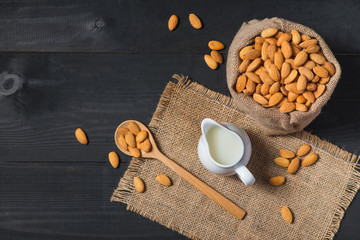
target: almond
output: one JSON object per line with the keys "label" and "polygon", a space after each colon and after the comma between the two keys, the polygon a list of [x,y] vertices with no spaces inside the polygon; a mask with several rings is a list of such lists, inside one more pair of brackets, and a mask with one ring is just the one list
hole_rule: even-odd
{"label": "almond", "polygon": [[277,177],[273,177],[268,180],[268,183],[274,186],[279,186],[283,184],[284,184],[285,180],[285,177],[279,176],[275,176]]}
{"label": "almond", "polygon": [[291,224],[293,221],[293,217],[292,213],[288,207],[284,206],[281,209],[281,215],[286,222]]}
{"label": "almond", "polygon": [[140,143],[144,141],[148,136],[148,132],[145,130],[141,130],[136,136],[136,142],[139,142]]}
{"label": "almond", "polygon": [[263,80],[261,81],[270,85],[272,85],[274,82],[268,73],[269,72],[263,71],[260,73],[260,79]]}
{"label": "almond", "polygon": [[293,28],[291,32],[292,36],[292,42],[297,45],[301,42],[301,37],[298,31],[294,29]]}
{"label": "almond", "polygon": [[336,71],[334,65],[330,62],[326,61],[328,62],[326,62],[321,66],[323,67],[327,70],[331,77],[332,76],[334,75]]}
{"label": "almond", "polygon": [[269,44],[268,42],[264,42],[262,46],[261,53],[261,57],[263,61],[267,60],[268,59],[268,55],[267,55]]}
{"label": "almond", "polygon": [[163,174],[159,174],[158,176],[157,174],[156,180],[161,184],[165,186],[171,186],[172,184],[172,183],[169,177]]}
{"label": "almond", "polygon": [[311,81],[314,77],[314,76],[313,72],[309,69],[305,67],[299,67],[299,69],[298,69],[300,74],[306,77],[307,80]]}
{"label": "almond", "polygon": [[251,46],[247,46],[240,50],[239,55],[242,60],[245,60],[245,53],[250,50],[254,48],[250,45]]}
{"label": "almond", "polygon": [[278,69],[275,64],[272,64],[270,67],[270,69],[269,74],[271,78],[275,81],[279,81],[280,79],[280,73]]}
{"label": "almond", "polygon": [[88,144],[88,140],[86,135],[84,131],[80,128],[77,128],[75,132],[75,136],[79,143],[84,144],[82,145],[86,145]]}
{"label": "almond", "polygon": [[255,43],[261,43],[261,44],[265,43],[265,39],[261,37],[257,36],[259,37],[255,37]]}
{"label": "almond", "polygon": [[308,54],[316,53],[320,51],[320,47],[317,45],[312,45],[308,46],[305,50]]}
{"label": "almond", "polygon": [[294,59],[290,58],[292,59],[285,59],[285,62],[288,62],[290,64],[291,68],[296,69],[298,68],[296,67],[295,67],[294,63]]}
{"label": "almond", "polygon": [[279,70],[280,70],[284,62],[284,57],[281,51],[277,51],[276,53],[275,51],[274,58],[274,63]]}
{"label": "almond", "polygon": [[269,90],[269,94],[273,95],[274,94],[278,92],[279,92],[280,88],[280,83],[278,82],[276,82],[272,85],[271,86]]}
{"label": "almond", "polygon": [[294,81],[296,78],[298,74],[298,71],[295,69],[293,69],[290,73],[286,79],[285,77],[284,83],[287,84],[288,84]]}
{"label": "almond", "polygon": [[324,56],[323,58],[323,56],[319,54],[313,53],[314,54],[310,54],[310,59],[313,61],[318,64],[322,64],[325,63],[326,60]]}
{"label": "almond", "polygon": [[297,89],[300,91],[304,91],[306,89],[307,85],[308,82],[306,77],[304,75],[300,75],[299,79],[298,77],[297,85]]}
{"label": "almond", "polygon": [[254,93],[256,88],[256,83],[253,81],[249,79],[248,80],[246,84],[246,88],[250,93]]}
{"label": "almond", "polygon": [[278,31],[277,34],[276,33],[273,37],[276,39],[280,39],[278,38],[281,37],[284,33],[280,31]]}
{"label": "almond", "polygon": [[244,55],[245,59],[248,59],[253,60],[259,57],[260,57],[261,54],[259,50],[255,49],[251,49],[247,51],[246,51]]}
{"label": "almond", "polygon": [[291,102],[287,102],[283,104],[280,108],[280,112],[283,113],[288,113],[293,111],[294,109],[295,111],[295,104]]}
{"label": "almond", "polygon": [[223,58],[221,53],[215,50],[212,50],[210,54],[213,59],[218,63],[222,64],[223,62]]}
{"label": "almond", "polygon": [[117,130],[120,135],[124,135],[130,130],[127,128],[118,128]]}
{"label": "almond", "polygon": [[271,86],[269,84],[265,83],[263,85],[262,83],[261,89],[262,90],[260,90],[262,95],[265,96],[265,95],[269,94],[270,88]]}
{"label": "almond", "polygon": [[119,158],[116,152],[110,152],[108,155],[108,157],[109,161],[113,168],[117,168],[119,165]]}
{"label": "almond", "polygon": [[291,102],[295,101],[299,95],[300,94],[292,93],[294,92],[289,92],[287,98],[288,96],[288,101]]}
{"label": "almond", "polygon": [[130,121],[128,127],[130,131],[130,132],[134,134],[135,135],[136,135],[140,132],[140,128],[139,127],[135,122],[131,121],[131,123]]}
{"label": "almond", "polygon": [[316,99],[320,97],[324,92],[326,88],[326,86],[322,84],[318,84],[317,87],[317,88],[314,92],[314,96]]}
{"label": "almond", "polygon": [[274,61],[274,57],[276,52],[277,52],[277,48],[276,45],[272,44],[270,44],[268,48],[267,54],[269,59],[272,61]]}
{"label": "almond", "polygon": [[241,92],[245,89],[246,84],[247,80],[247,77],[243,74],[244,75],[240,75],[237,80],[236,87],[236,91],[240,93]]}
{"label": "almond", "polygon": [[296,158],[294,158],[291,162],[288,167],[288,173],[290,174],[294,174],[298,171],[300,164],[300,160],[297,156]]}
{"label": "almond", "polygon": [[120,135],[118,139],[119,142],[122,147],[127,151],[128,149],[128,144],[126,142],[124,135]]}
{"label": "almond", "polygon": [[257,50],[261,51],[262,47],[263,44],[261,43],[255,42],[254,47],[254,49],[258,49]]}
{"label": "almond", "polygon": [[261,37],[266,38],[268,38],[274,36],[278,31],[278,29],[274,28],[270,28],[263,30],[261,34]]}
{"label": "almond", "polygon": [[306,48],[310,46],[310,45],[314,45],[317,44],[317,40],[315,39],[311,39],[304,41],[298,45],[302,48]]}
{"label": "almond", "polygon": [[145,189],[145,186],[143,181],[138,177],[134,177],[134,180],[133,178],[135,188],[139,193],[143,193]]}
{"label": "almond", "polygon": [[301,95],[297,97],[296,102],[302,104],[303,104],[307,101],[305,97],[302,95]]}
{"label": "almond", "polygon": [[311,61],[313,60],[308,60],[304,65],[304,67],[309,68],[307,69],[311,70],[316,66],[315,62]]}
{"label": "almond", "polygon": [[246,60],[243,60],[239,66],[239,71],[240,73],[244,73],[250,64],[251,62],[252,61],[248,59],[244,59]]}
{"label": "almond", "polygon": [[172,31],[177,27],[178,23],[178,17],[175,15],[173,15],[169,18],[168,23],[168,27],[170,31]]}
{"label": "almond", "polygon": [[311,108],[309,107],[313,104],[309,101],[308,100],[305,104],[306,107]]}
{"label": "almond", "polygon": [[317,87],[317,85],[313,83],[308,83],[306,89],[306,90],[311,91],[315,91]]}
{"label": "almond", "polygon": [[303,93],[303,95],[309,102],[313,103],[315,102],[315,98],[314,94],[310,91],[307,91]]}
{"label": "almond", "polygon": [[318,159],[318,155],[315,153],[311,153],[307,155],[304,159],[301,164],[303,166],[310,166],[315,163]]}
{"label": "almond", "polygon": [[260,94],[261,94],[261,90],[262,84],[257,84],[256,88],[255,93]]}
{"label": "almond", "polygon": [[281,78],[285,79],[286,78],[287,78],[291,71],[291,66],[288,62],[284,62],[282,65],[281,70]]}
{"label": "almond", "polygon": [[208,47],[212,50],[220,50],[224,49],[225,45],[224,47],[224,44],[218,41],[214,40],[213,40],[208,43]]}
{"label": "almond", "polygon": [[313,79],[314,80],[311,80],[312,83],[316,83],[320,81],[320,77],[316,75],[315,75]]}
{"label": "almond", "polygon": [[288,102],[286,98],[285,97],[276,105],[274,106],[278,108],[279,108],[284,104]]}
{"label": "almond", "polygon": [[[251,72],[255,71],[260,65],[262,62],[261,58],[255,58],[257,59],[253,60],[246,70],[246,71]],[[260,79],[259,80],[260,82]]]}
{"label": "almond", "polygon": [[256,93],[253,94],[253,99],[257,102],[262,105],[265,105],[269,103],[267,99],[261,95]]}
{"label": "almond", "polygon": [[282,95],[287,96],[289,92],[287,91],[289,90],[286,90],[285,86],[281,86],[280,89],[280,91],[284,94]]}
{"label": "almond", "polygon": [[297,83],[295,82],[288,84],[285,85],[285,89],[290,92],[297,93],[295,94],[299,94],[303,93],[303,91],[299,91],[297,88]]}
{"label": "almond", "polygon": [[269,38],[264,39],[271,45],[276,45],[277,41],[277,39],[273,37]]}
{"label": "almond", "polygon": [[281,46],[284,41],[285,41],[289,42],[292,38],[291,34],[287,33],[282,34],[279,38],[278,38],[276,46],[277,45],[279,47]]}
{"label": "almond", "polygon": [[325,84],[329,82],[330,78],[329,76],[327,77],[325,77],[321,78],[319,82],[317,83],[321,84]]}
{"label": "almond", "polygon": [[297,111],[306,112],[308,109],[305,104],[300,103],[296,102],[295,104],[295,108]]}
{"label": "almond", "polygon": [[292,49],[290,43],[286,41],[283,41],[281,46],[281,50],[284,56],[284,58],[291,58],[292,54]]}
{"label": "almond", "polygon": [[141,153],[139,149],[135,147],[128,146],[128,149],[132,156],[138,158],[141,156]]}
{"label": "almond", "polygon": [[294,158],[295,156],[295,155],[292,151],[285,149],[281,149],[279,152],[280,156],[284,158],[289,158],[287,159],[291,158]]}
{"label": "almond", "polygon": [[288,159],[282,157],[278,157],[274,159],[274,162],[278,165],[282,167],[288,168],[287,167],[289,166],[290,162]]}
{"label": "almond", "polygon": [[213,69],[214,70],[218,68],[218,64],[209,54],[205,54],[204,57],[204,59],[209,68]]}
{"label": "almond", "polygon": [[125,135],[125,140],[128,145],[129,149],[131,146],[132,148],[136,147],[136,143],[135,138],[132,132],[127,132]]}
{"label": "almond", "polygon": [[294,66],[297,67],[302,65],[306,62],[308,58],[308,54],[303,50],[301,52],[297,54],[294,60]]}
{"label": "almond", "polygon": [[270,72],[270,68],[273,63],[271,59],[267,59],[264,63],[264,67],[268,73]]}
{"label": "almond", "polygon": [[142,142],[140,146],[140,148],[142,151],[149,152],[151,151],[152,147],[150,140],[148,138]]}
{"label": "almond", "polygon": [[310,152],[311,148],[311,146],[307,144],[305,144],[301,146],[297,151],[297,156],[304,156]]}
{"label": "almond", "polygon": [[294,57],[299,53],[300,53],[302,49],[298,46],[293,44],[291,44],[292,50],[292,56]]}
{"label": "almond", "polygon": [[196,29],[198,29],[202,28],[202,23],[198,16],[194,15],[196,14],[191,13],[190,15],[189,13],[189,21],[192,27]]}

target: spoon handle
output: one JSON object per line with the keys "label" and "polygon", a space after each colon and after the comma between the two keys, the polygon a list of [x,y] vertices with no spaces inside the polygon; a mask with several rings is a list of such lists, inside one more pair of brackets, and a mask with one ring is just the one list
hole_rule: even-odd
{"label": "spoon handle", "polygon": [[243,219],[246,214],[246,212],[242,209],[213,189],[199,179],[193,175],[176,163],[164,155],[160,151],[159,154],[156,154],[156,158],[162,162],[167,166],[174,171],[180,176],[199,190],[212,200],[214,201],[226,210],[239,219]]}

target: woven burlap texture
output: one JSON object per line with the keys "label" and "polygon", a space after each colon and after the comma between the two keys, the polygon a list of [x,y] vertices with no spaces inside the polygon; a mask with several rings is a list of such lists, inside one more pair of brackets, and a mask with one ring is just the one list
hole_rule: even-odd
{"label": "woven burlap texture", "polygon": [[[360,185],[360,175],[356,170],[359,157],[343,150],[308,133],[303,132],[285,136],[267,136],[253,119],[236,109],[232,100],[228,97],[212,91],[196,83],[181,79],[177,84],[170,82],[167,86],[149,125],[160,149],[163,153],[242,208],[248,212],[243,221],[239,220],[204,195],[160,162],[152,159],[143,160],[134,158],[110,200],[127,204],[127,209],[150,219],[193,239],[272,239],[332,239],[338,228],[345,211],[355,195]],[[211,118],[219,122],[229,122],[238,125],[248,133],[252,143],[253,151],[248,167],[257,180],[253,186],[246,187],[237,176],[220,176],[207,171],[201,164],[197,154],[197,145],[201,134],[200,125],[203,118]],[[272,160],[279,155],[279,150],[283,148],[295,150],[305,143],[311,144],[312,152],[318,153],[320,159],[311,167],[301,167],[296,175],[287,174],[287,169],[277,166]],[[288,224],[281,218],[280,211],[282,206],[288,206],[294,213],[294,224]],[[134,191],[133,176],[138,176],[144,180],[147,189],[143,194]],[[281,175],[286,177],[286,182],[283,186],[275,187],[267,184],[268,178]],[[168,175],[172,179],[173,185],[169,187],[160,185],[154,178],[161,173]]]}
{"label": "woven burlap texture", "polygon": [[[273,17],[275,18],[260,20],[254,20],[244,23],[236,34],[229,48],[226,68],[227,82],[229,90],[234,100],[235,105],[241,110],[256,120],[263,129],[265,133],[270,135],[281,134],[286,134],[300,131],[313,121],[320,113],[322,108],[329,100],[341,76],[341,70],[340,66],[332,52],[320,35],[308,27],[284,19]],[[260,34],[265,29],[270,27],[279,29],[284,32],[289,32],[293,29],[297,30],[301,33],[317,39],[325,57],[335,65],[336,73],[330,79],[326,86],[326,90],[322,96],[317,99],[307,112],[294,111],[288,114],[280,113],[279,108],[265,108],[255,102],[251,96],[246,96],[245,94],[236,92],[235,88],[236,80],[240,74],[238,68],[240,64],[239,52],[244,47],[254,42],[254,38]]]}

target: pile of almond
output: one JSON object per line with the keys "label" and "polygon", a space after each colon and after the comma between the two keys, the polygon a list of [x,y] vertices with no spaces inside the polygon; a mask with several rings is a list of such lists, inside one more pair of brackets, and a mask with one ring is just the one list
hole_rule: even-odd
{"label": "pile of almond", "polygon": [[152,148],[151,142],[150,141],[148,137],[148,132],[145,130],[140,130],[140,128],[135,122],[131,121],[128,125],[128,128],[119,128],[118,131],[120,134],[118,140],[120,144],[125,150],[130,152],[132,156],[136,157],[140,157],[141,155],[141,150],[145,152],[149,152]]}
{"label": "pile of almond", "polygon": [[[294,174],[299,170],[300,165],[305,167],[310,166],[315,163],[318,159],[318,155],[315,153],[309,153],[311,149],[310,145],[304,144],[298,149],[296,154],[291,151],[286,149],[282,149],[279,151],[280,157],[275,158],[274,161],[276,164],[282,167],[287,168],[287,172],[290,174]],[[292,224],[293,218],[292,213],[288,207],[283,206],[281,210],[281,214],[285,221]],[[279,186],[284,184],[286,179],[282,176],[277,176],[269,179],[268,183],[274,186]],[[300,157],[302,157],[305,156],[301,162]]]}
{"label": "pile of almond", "polygon": [[326,84],[335,73],[335,66],[325,58],[316,39],[314,39],[309,36],[300,34],[297,30],[293,29],[290,33],[285,33],[273,28],[269,28],[262,31],[261,36],[256,37],[253,44],[245,47],[240,50],[239,54],[241,61],[239,68],[240,75],[237,80],[235,88],[237,92],[252,96],[255,101],[265,107],[275,107],[280,108],[280,112],[284,113],[288,113],[296,110],[306,112],[310,107],[324,92],[326,88]]}

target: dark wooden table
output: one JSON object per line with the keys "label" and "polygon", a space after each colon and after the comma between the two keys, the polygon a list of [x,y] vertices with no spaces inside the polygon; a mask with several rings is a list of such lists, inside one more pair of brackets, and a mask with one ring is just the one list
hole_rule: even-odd
{"label": "dark wooden table", "polygon": [[[146,123],[150,120],[162,91],[173,73],[182,73],[213,90],[229,95],[225,79],[225,64],[215,71],[210,70],[203,61],[203,54],[208,53],[207,42],[213,39],[220,40],[229,46],[234,35],[243,22],[256,18],[278,16],[307,25],[322,35],[334,52],[342,67],[343,75],[333,96],[321,114],[306,130],[351,152],[359,154],[360,146],[360,13],[360,5],[355,1],[289,1],[193,1],[187,0],[143,1],[53,1],[40,0],[36,1],[0,1],[0,72],[18,74],[23,81],[22,88],[13,94],[0,96],[0,239],[63,239],[186,239],[180,235],[125,209],[124,205],[109,202],[110,196],[128,165],[130,158],[122,154],[120,169],[114,169],[108,164],[107,153],[116,149],[113,139],[114,130],[119,123],[127,119],[137,119]],[[359,239],[358,231],[360,227],[360,200],[357,196],[347,211],[336,239]],[[85,147],[77,143],[74,137],[74,130],[79,127],[85,129],[91,142]],[[204,24],[203,30],[195,30],[188,25],[188,14],[193,12],[200,16]],[[174,33],[167,30],[167,20],[172,13],[180,16],[180,24]],[[11,89],[11,81],[7,81],[7,87]],[[226,58],[227,49],[222,52]]]}

